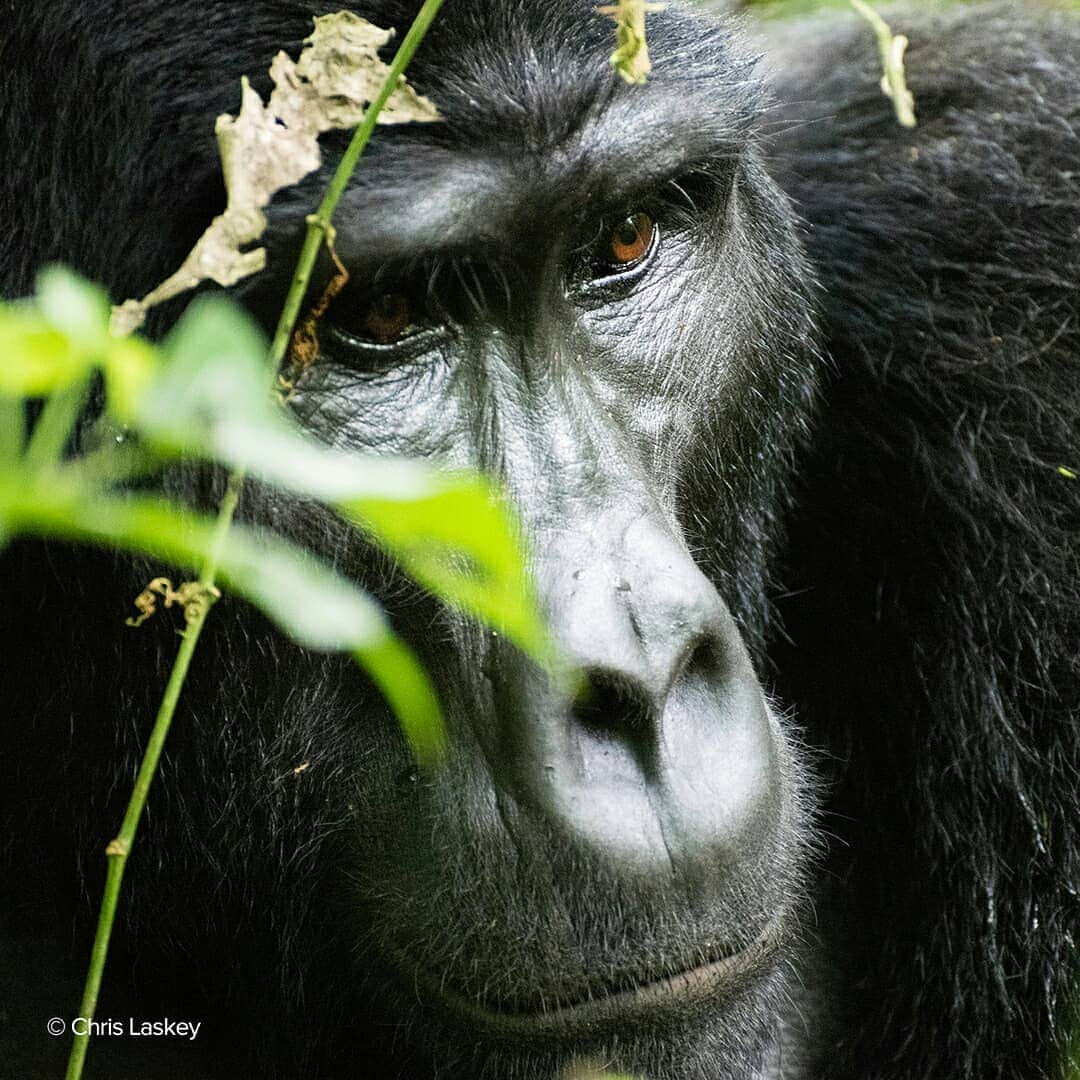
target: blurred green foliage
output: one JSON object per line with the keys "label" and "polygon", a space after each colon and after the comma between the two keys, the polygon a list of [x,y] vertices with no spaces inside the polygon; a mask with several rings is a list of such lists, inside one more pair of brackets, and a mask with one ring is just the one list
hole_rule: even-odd
{"label": "blurred green foliage", "polygon": [[[433,762],[444,740],[435,692],[411,651],[393,632],[377,602],[344,574],[268,530],[236,524],[221,535],[214,518],[180,503],[129,486],[132,476],[145,477],[181,458],[221,464],[308,499],[318,500],[363,531],[432,594],[494,627],[541,664],[553,666],[555,657],[536,603],[518,526],[493,485],[476,473],[446,471],[426,462],[346,454],[310,440],[272,393],[265,338],[249,316],[231,301],[220,297],[196,299],[160,347],[138,337],[113,337],[109,331],[109,304],[104,292],[59,267],[43,271],[35,299],[0,305],[0,429],[0,545],[20,534],[94,543],[161,559],[172,566],[195,569],[212,559],[223,585],[261,609],[291,638],[311,649],[350,652],[369,672],[395,711],[420,762]],[[97,378],[104,388],[104,409],[75,439],[88,391]],[[44,401],[36,421],[28,430],[26,419],[35,399]],[[186,595],[200,597],[191,582]]]}

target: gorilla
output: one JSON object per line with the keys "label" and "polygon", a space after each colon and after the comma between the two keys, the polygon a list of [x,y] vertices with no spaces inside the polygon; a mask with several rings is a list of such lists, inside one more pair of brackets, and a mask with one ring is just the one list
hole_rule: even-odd
{"label": "gorilla", "polygon": [[[134,850],[98,1017],[118,1024],[93,1040],[87,1075],[151,1080],[410,1078],[548,1080],[595,1068],[651,1080],[939,1080],[1065,1077],[1073,1067],[1080,873],[1080,27],[1076,12],[1027,2],[885,12],[912,40],[907,62],[920,125],[902,130],[880,90],[879,57],[866,24],[845,16],[778,27],[759,64],[749,22],[684,1],[648,16],[653,76],[631,87],[611,73],[612,24],[586,0],[449,0],[409,72],[444,121],[380,129],[337,215],[338,249],[352,277],[320,324],[321,358],[297,379],[290,405],[315,438],[343,447],[479,467],[499,478],[521,516],[546,614],[584,681],[570,702],[497,634],[441,607],[326,512],[249,484],[242,513],[299,539],[377,593],[436,681],[452,744],[440,769],[418,771],[384,702],[349,661],[301,651],[228,596],[215,608]],[[38,265],[63,260],[121,297],[141,295],[173,270],[223,201],[212,118],[236,108],[239,75],[257,76],[280,47],[294,54],[327,4],[292,0],[55,0],[47,5],[4,2],[0,50],[0,279],[5,296],[25,295]],[[131,599],[160,567],[86,549],[18,542],[4,551],[0,781],[0,1076],[57,1077],[68,1048],[45,1025],[74,1017],[105,860],[177,641],[165,619],[127,630]],[[304,225],[345,140],[329,137],[324,171],[272,205],[269,269],[237,292],[259,319],[274,317]],[[159,482],[201,504],[220,493],[220,477],[187,467]],[[358,14],[403,31],[416,0],[361,0]],[[201,1024],[197,1036],[135,1037],[127,1026],[167,1018]]]}

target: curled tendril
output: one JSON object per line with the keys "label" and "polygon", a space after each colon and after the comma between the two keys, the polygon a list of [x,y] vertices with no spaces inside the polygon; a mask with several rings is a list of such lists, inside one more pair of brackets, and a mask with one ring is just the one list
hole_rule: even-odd
{"label": "curled tendril", "polygon": [[213,586],[206,586],[196,581],[182,582],[175,590],[169,578],[159,577],[152,580],[133,601],[140,614],[136,617],[128,617],[124,622],[131,627],[139,627],[156,613],[158,596],[162,598],[166,609],[178,604],[183,610],[187,625],[205,615],[211,604],[221,596],[220,590]]}
{"label": "curled tendril", "polygon": [[279,392],[286,401],[290,397],[298,378],[319,359],[320,347],[318,336],[318,325],[333,301],[349,281],[350,274],[339,257],[329,237],[327,237],[327,248],[334,264],[334,272],[320,297],[307,314],[298,324],[291,339],[285,369],[278,377]]}

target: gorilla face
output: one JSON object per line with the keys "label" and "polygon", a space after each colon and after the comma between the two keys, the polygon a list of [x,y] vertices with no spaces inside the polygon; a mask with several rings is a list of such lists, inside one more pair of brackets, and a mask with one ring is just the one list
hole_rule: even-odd
{"label": "gorilla face", "polygon": [[[446,116],[438,128],[398,129],[380,139],[338,215],[338,250],[352,278],[319,327],[321,359],[297,380],[291,404],[316,436],[351,449],[428,457],[485,470],[503,481],[524,522],[545,607],[557,636],[586,677],[581,694],[568,703],[497,637],[433,609],[385,569],[377,587],[438,678],[453,742],[451,760],[433,777],[413,774],[387,719],[379,741],[369,719],[341,737],[378,745],[359,775],[338,779],[350,792],[339,837],[349,853],[338,902],[355,924],[337,928],[369,990],[360,1008],[388,1028],[411,1014],[410,1040],[451,1075],[545,1075],[556,1062],[587,1054],[651,1076],[752,1076],[774,1035],[805,850],[805,772],[753,669],[766,617],[763,590],[789,452],[806,412],[812,382],[804,275],[785,202],[758,164],[752,129],[754,103],[732,77],[720,86],[698,69],[738,71],[720,35],[672,11],[657,45],[657,77],[645,88],[621,86],[605,62],[609,41],[589,11],[564,5],[523,25],[449,6],[414,75]],[[565,82],[554,101],[537,100],[536,64]],[[337,558],[362,574],[366,556],[352,543]],[[284,249],[292,226],[285,213],[275,223]]]}

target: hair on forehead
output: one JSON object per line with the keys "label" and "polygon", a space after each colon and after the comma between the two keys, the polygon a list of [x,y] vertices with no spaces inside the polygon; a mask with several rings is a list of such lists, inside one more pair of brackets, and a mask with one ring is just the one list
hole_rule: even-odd
{"label": "hair on forehead", "polygon": [[[341,209],[343,223],[352,220],[357,231],[355,258],[361,261],[391,250],[404,256],[434,248],[471,246],[477,237],[508,237],[515,227],[543,214],[576,212],[586,202],[600,205],[650,191],[694,167],[737,157],[753,133],[763,94],[751,61],[740,58],[726,22],[691,19],[679,4],[648,16],[653,72],[646,85],[629,86],[613,71],[609,59],[614,43],[614,24],[581,0],[539,0],[493,3],[489,0],[455,0],[445,5],[410,67],[409,79],[436,102],[443,119],[437,124],[388,126],[378,129]],[[356,6],[362,15],[384,25],[407,26],[417,5],[390,1]],[[305,203],[285,196],[270,214],[278,229],[301,228]]]}

